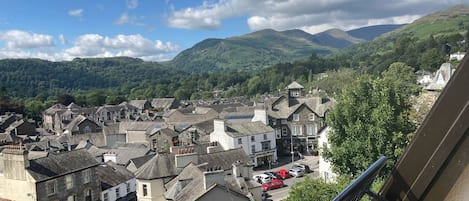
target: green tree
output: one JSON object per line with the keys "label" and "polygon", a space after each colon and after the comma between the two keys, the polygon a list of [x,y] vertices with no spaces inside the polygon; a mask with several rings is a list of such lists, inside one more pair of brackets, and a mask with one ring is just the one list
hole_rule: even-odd
{"label": "green tree", "polygon": [[336,197],[348,184],[350,180],[345,179],[341,179],[336,183],[327,183],[322,180],[311,179],[311,178],[306,176],[304,180],[297,183],[292,187],[286,200],[287,201],[329,201]]}
{"label": "green tree", "polygon": [[326,150],[326,157],[331,161],[336,172],[346,175],[355,176],[360,174],[369,167],[370,164],[377,160],[380,156],[384,155],[388,157],[388,162],[382,173],[386,174],[390,172],[391,168],[403,151],[408,142],[409,136],[415,129],[415,125],[409,120],[409,114],[411,107],[409,100],[410,96],[415,93],[417,88],[412,68],[402,63],[394,63],[387,71],[383,72],[383,77],[374,79],[367,75],[360,76],[351,86],[344,89],[342,93],[338,98],[336,108],[329,113],[328,124],[332,127],[332,131],[329,136],[330,144],[330,149]]}

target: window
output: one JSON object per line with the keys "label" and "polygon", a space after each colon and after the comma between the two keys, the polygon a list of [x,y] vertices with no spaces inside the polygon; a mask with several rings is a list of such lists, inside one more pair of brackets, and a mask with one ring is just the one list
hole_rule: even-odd
{"label": "window", "polygon": [[70,195],[67,197],[67,201],[76,201],[76,196],[74,195]]}
{"label": "window", "polygon": [[264,134],[263,137],[264,140],[267,140],[267,134]]}
{"label": "window", "polygon": [[65,179],[66,181],[66,189],[69,189],[73,188],[74,184],[73,183],[73,175],[66,175]]}
{"label": "window", "polygon": [[255,145],[252,145],[251,148],[252,148],[251,152],[254,153],[256,152],[256,148]]}
{"label": "window", "polygon": [[118,186],[115,190],[116,196],[116,198],[119,198],[120,196],[120,189]]}
{"label": "window", "polygon": [[292,125],[292,135],[294,136],[298,135],[302,135],[302,126],[300,125]]}
{"label": "window", "polygon": [[242,144],[242,138],[238,138],[238,144]]}
{"label": "window", "polygon": [[85,189],[85,201],[92,201],[92,193],[91,189],[87,189],[86,191]]}
{"label": "window", "polygon": [[251,136],[251,142],[254,142],[255,140],[255,136]]}
{"label": "window", "polygon": [[281,139],[281,129],[280,128],[277,128],[275,129],[276,139]]}
{"label": "window", "polygon": [[316,115],[314,113],[310,113],[308,116],[308,120],[311,121],[315,121],[315,119]]}
{"label": "window", "polygon": [[148,195],[148,191],[147,186],[146,184],[143,184],[142,187],[143,196],[147,196]]}
{"label": "window", "polygon": [[85,184],[91,182],[91,170],[87,169],[89,170],[85,170],[82,172],[83,176],[82,174],[83,178],[83,183]]}
{"label": "window", "polygon": [[155,149],[157,148],[157,139],[152,139],[152,148]]}
{"label": "window", "polygon": [[282,136],[287,136],[287,127],[282,127]]}
{"label": "window", "polygon": [[263,151],[267,151],[271,149],[270,143],[271,145],[270,141],[268,141],[260,143],[262,144],[262,149]]}
{"label": "window", "polygon": [[57,188],[56,181],[54,180],[50,181],[49,180],[46,184],[47,192],[48,195],[52,195],[57,193]]}
{"label": "window", "polygon": [[311,124],[307,124],[309,125],[306,125],[307,131],[307,135],[310,135],[311,136],[316,134],[316,129],[315,125]]}
{"label": "window", "polygon": [[300,96],[300,92],[298,91],[290,91],[291,98],[292,97],[299,97]]}
{"label": "window", "polygon": [[282,119],[281,122],[281,124],[287,124],[287,120],[286,119]]}
{"label": "window", "polygon": [[126,185],[127,189],[126,187],[127,193],[129,193],[131,192],[131,188],[130,183],[126,183]]}
{"label": "window", "polygon": [[103,194],[103,201],[109,201],[109,196],[107,192]]}
{"label": "window", "polygon": [[293,121],[299,121],[299,114],[293,114]]}

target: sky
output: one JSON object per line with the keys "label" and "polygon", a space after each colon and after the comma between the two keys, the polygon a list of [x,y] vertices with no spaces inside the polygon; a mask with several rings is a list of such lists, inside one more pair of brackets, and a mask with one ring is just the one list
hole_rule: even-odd
{"label": "sky", "polygon": [[461,4],[468,0],[297,0],[132,0],[2,0],[0,8],[0,59],[9,58],[37,58],[55,61],[71,60],[75,58],[127,56],[140,58],[147,61],[165,61],[171,59],[184,50],[207,38],[225,38],[237,36],[268,28],[280,31],[292,29],[300,29],[312,34],[321,32],[331,28],[349,30],[365,26],[384,24],[398,24],[409,23],[425,15]]}

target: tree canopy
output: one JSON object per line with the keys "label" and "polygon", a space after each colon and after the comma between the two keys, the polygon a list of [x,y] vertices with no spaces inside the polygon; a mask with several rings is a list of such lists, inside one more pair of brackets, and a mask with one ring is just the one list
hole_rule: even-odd
{"label": "tree canopy", "polygon": [[393,63],[386,71],[382,73],[382,77],[373,78],[369,75],[360,76],[354,83],[344,89],[338,98],[336,108],[331,111],[328,117],[328,123],[331,127],[332,131],[329,136],[330,149],[326,150],[326,158],[332,162],[334,170],[340,174],[354,176],[360,174],[369,167],[369,165],[383,155],[387,156],[389,160],[385,168],[384,174],[388,174],[391,168],[403,151],[408,142],[410,134],[415,130],[415,126],[409,119],[409,114],[411,107],[409,99],[413,94],[417,93],[418,89],[415,83],[415,76],[411,67],[401,63]]}

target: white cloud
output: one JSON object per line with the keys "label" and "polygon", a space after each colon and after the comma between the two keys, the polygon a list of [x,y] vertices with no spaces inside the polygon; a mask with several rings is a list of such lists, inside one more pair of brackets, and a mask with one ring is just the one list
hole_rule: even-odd
{"label": "white cloud", "polygon": [[134,9],[138,7],[139,5],[139,0],[126,0],[127,6],[129,9]]}
{"label": "white cloud", "polygon": [[55,46],[54,42],[53,41],[53,36],[43,34],[29,33],[24,31],[18,30],[11,30],[4,32],[0,32],[0,41],[3,41],[8,49],[34,48],[38,48]]}
{"label": "white cloud", "polygon": [[20,30],[8,30],[10,31],[0,32],[0,41],[6,44],[2,47],[0,42],[0,58],[39,58],[54,61],[67,60],[71,60],[77,57],[85,58],[90,57],[105,57],[124,56],[135,57],[147,60],[158,61],[171,59],[180,49],[179,46],[170,42],[163,42],[159,40],[151,40],[138,34],[134,35],[118,35],[114,37],[110,37],[97,34],[86,34],[78,36],[71,44],[66,40],[63,34],[58,35],[56,40],[60,41],[61,44],[69,47],[62,49],[54,45],[54,37],[49,35],[25,32]]}
{"label": "white cloud", "polygon": [[72,10],[68,11],[68,13],[70,16],[77,17],[82,17],[83,15],[83,11],[85,10],[81,9],[74,9],[76,10]]}
{"label": "white cloud", "polygon": [[419,17],[428,13],[447,8],[454,5],[464,3],[464,0],[441,1],[421,0],[399,0],[395,1],[379,0],[372,1],[364,0],[260,0],[256,1],[246,0],[219,0],[211,3],[205,0],[201,6],[184,8],[179,10],[173,10],[167,20],[169,26],[177,28],[192,29],[217,29],[221,27],[224,19],[243,16],[248,17],[246,22],[252,31],[268,28],[272,28],[278,30],[282,30],[300,28],[311,33],[315,33],[331,28],[350,29],[370,25],[394,23],[396,24],[409,23]]}
{"label": "white cloud", "polygon": [[98,57],[121,56],[137,57],[142,59],[151,58],[151,59],[164,58],[168,54],[172,54],[180,50],[178,46],[169,42],[164,43],[160,40],[152,41],[138,34],[136,35],[118,35],[113,38],[96,34],[86,34],[78,37],[75,41],[73,47],[64,50],[63,57],[68,60],[77,57]]}

